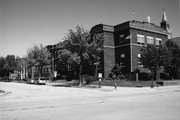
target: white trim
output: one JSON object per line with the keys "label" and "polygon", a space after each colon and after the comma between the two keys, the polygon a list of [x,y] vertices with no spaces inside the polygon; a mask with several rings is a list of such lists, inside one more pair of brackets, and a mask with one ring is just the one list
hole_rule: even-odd
{"label": "white trim", "polygon": [[144,46],[148,46],[145,44],[137,44],[133,43],[132,45],[137,46],[143,47]]}
{"label": "white trim", "polygon": [[162,41],[162,39],[160,38],[154,38],[157,40]]}
{"label": "white trim", "polygon": [[144,35],[138,34],[137,35],[137,36],[142,37],[144,37]]}
{"label": "white trim", "polygon": [[131,63],[130,67],[131,71],[129,72],[132,72],[132,39],[130,37],[130,55]]}
{"label": "white trim", "polygon": [[105,45],[102,47],[107,48],[115,48],[117,47],[111,46],[107,46]]}
{"label": "white trim", "polygon": [[144,44],[145,45],[139,44],[131,43],[133,44],[128,43],[128,44],[121,45],[114,47],[116,48],[121,47],[130,46],[130,45],[143,47],[144,46],[148,46]]}
{"label": "white trim", "polygon": [[116,48],[120,47],[129,46],[131,44],[129,43],[127,44],[121,45],[114,47]]}
{"label": "white trim", "polygon": [[167,35],[167,32],[162,32],[151,30],[143,28],[138,27],[131,25],[130,28],[140,29],[143,30],[155,33],[164,34],[162,35]]}
{"label": "white trim", "polygon": [[149,36],[147,36],[147,39],[153,39],[153,37]]}

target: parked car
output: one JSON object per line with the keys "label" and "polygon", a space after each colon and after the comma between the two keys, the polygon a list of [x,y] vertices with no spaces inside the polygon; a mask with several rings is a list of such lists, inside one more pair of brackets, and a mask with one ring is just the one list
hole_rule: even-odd
{"label": "parked car", "polygon": [[35,82],[35,80],[34,79],[30,79],[29,82],[29,84],[34,84]]}
{"label": "parked car", "polygon": [[36,78],[34,83],[38,84],[42,84],[45,85],[47,81],[48,80],[44,77],[39,77],[37,78]]}

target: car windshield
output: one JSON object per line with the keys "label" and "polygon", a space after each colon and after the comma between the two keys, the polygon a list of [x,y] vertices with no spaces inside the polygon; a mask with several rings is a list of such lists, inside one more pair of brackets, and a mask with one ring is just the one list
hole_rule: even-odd
{"label": "car windshield", "polygon": [[41,80],[46,80],[46,78],[38,78]]}

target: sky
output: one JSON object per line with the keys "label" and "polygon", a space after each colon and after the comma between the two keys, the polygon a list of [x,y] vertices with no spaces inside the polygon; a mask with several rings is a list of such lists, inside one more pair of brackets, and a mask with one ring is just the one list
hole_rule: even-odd
{"label": "sky", "polygon": [[85,29],[89,30],[95,25],[101,23],[111,25],[115,25],[131,20],[133,11],[135,12],[135,20],[142,21],[146,21],[148,15],[151,17],[151,22],[159,26],[162,19],[163,9],[165,9],[167,17],[173,31],[173,37],[177,37],[180,36],[180,4],[179,0],[0,0],[0,56],[4,57],[9,54],[18,56],[22,57],[27,54],[27,50],[35,45],[43,44],[44,46],[48,45],[55,44],[62,41],[62,40],[68,32],[69,29],[74,29],[78,25],[82,25]]}

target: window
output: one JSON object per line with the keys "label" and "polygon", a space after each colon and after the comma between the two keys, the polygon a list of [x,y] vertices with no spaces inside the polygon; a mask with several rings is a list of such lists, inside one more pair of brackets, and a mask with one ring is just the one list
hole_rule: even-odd
{"label": "window", "polygon": [[68,71],[72,71],[72,64],[68,64]]}
{"label": "window", "polygon": [[120,36],[120,40],[122,38],[124,38],[124,34],[121,34]]}
{"label": "window", "polygon": [[154,44],[154,38],[149,36],[147,36],[147,44]]}
{"label": "window", "polygon": [[120,65],[121,67],[125,67],[125,57],[126,55],[125,54],[121,54],[120,57]]}
{"label": "window", "polygon": [[38,69],[36,68],[35,67],[35,72],[36,74],[39,73]]}
{"label": "window", "polygon": [[48,69],[48,67],[45,67],[45,72],[49,72]]}
{"label": "window", "polygon": [[125,42],[124,38],[124,34],[121,34],[119,37],[119,43],[121,44]]}
{"label": "window", "polygon": [[143,65],[141,61],[141,54],[136,55],[138,56],[138,67],[143,67]]}
{"label": "window", "polygon": [[121,54],[121,58],[125,58],[125,54]]}
{"label": "window", "polygon": [[156,38],[156,45],[160,45],[162,41],[162,39],[160,38]]}
{"label": "window", "polygon": [[42,73],[45,73],[45,68],[43,66],[42,70]]}
{"label": "window", "polygon": [[141,58],[141,54],[138,54],[138,58]]}
{"label": "window", "polygon": [[137,34],[137,43],[140,44],[144,44],[145,42],[144,35]]}

